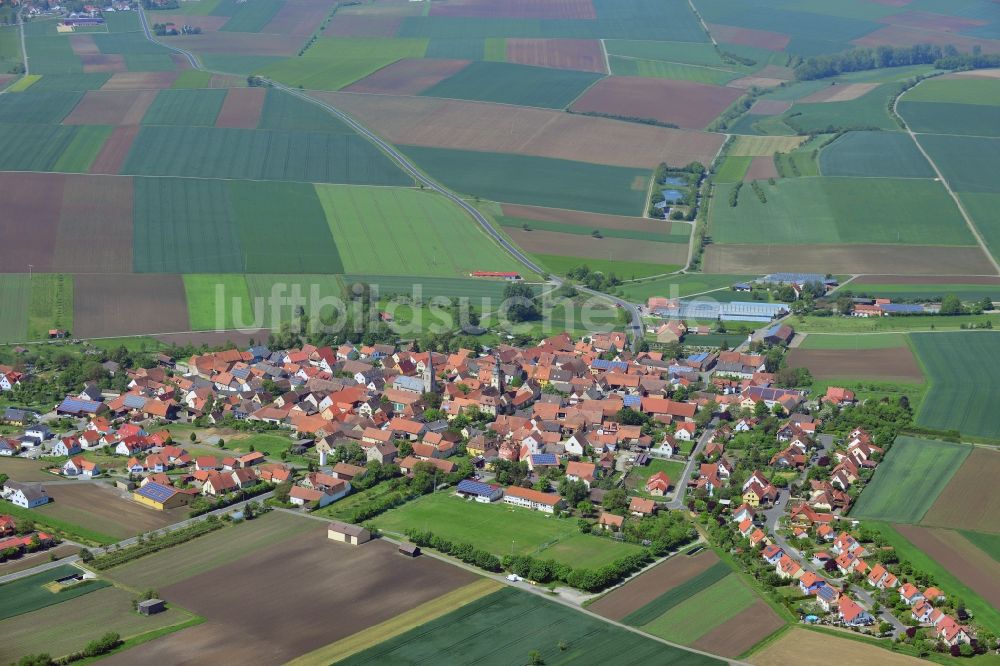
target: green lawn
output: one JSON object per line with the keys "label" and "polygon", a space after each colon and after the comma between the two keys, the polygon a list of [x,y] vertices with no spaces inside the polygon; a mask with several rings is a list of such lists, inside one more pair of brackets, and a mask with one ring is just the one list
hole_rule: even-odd
{"label": "green lawn", "polygon": [[536,650],[541,663],[552,664],[570,663],[591,666],[613,663],[625,664],[660,663],[682,666],[725,663],[718,660],[659,643],[535,595],[509,588],[501,590],[456,609],[452,612],[352,656],[338,663],[351,665],[392,663],[397,664],[432,663],[443,666],[477,663],[488,664],[522,664]]}
{"label": "green lawn", "polygon": [[[732,570],[725,562],[719,561],[704,571],[678,585],[625,617],[622,622],[635,626],[643,626],[653,622],[674,608],[697,596],[701,592],[709,588],[721,580],[731,578]],[[674,557],[687,557],[681,554]]]}
{"label": "green lawn", "polygon": [[28,338],[33,339],[47,339],[49,330],[56,328],[73,332],[74,282],[72,275],[62,274],[34,274],[30,280],[31,300],[28,312]]}
{"label": "green lawn", "polygon": [[908,283],[894,284],[867,283],[861,278],[850,283],[844,288],[858,294],[867,294],[873,297],[888,297],[894,300],[909,299],[940,299],[948,295],[955,295],[965,302],[978,301],[985,297],[1000,301],[1000,283],[992,284],[945,284],[937,283],[915,284]]}
{"label": "green lawn", "polygon": [[61,591],[53,592],[43,587],[61,577],[82,573],[79,568],[69,565],[64,565],[38,574],[28,576],[0,586],[0,620],[36,610],[86,594],[110,585],[106,580],[96,580],[65,588]]}
{"label": "green lawn", "polygon": [[[250,298],[245,276],[237,274],[186,274],[183,278],[192,330],[226,330],[251,326],[253,322],[253,305]],[[224,301],[220,304],[217,296],[220,292]],[[221,318],[219,313],[221,304]]]}
{"label": "green lawn", "polygon": [[905,333],[885,333],[883,334],[857,335],[845,334],[808,334],[799,346],[803,349],[822,349],[835,350],[850,349],[854,350],[869,349],[886,349],[903,347],[907,345]]}
{"label": "green lawn", "polygon": [[636,480],[634,494],[644,497],[653,497],[645,492],[646,481],[655,473],[663,471],[670,479],[672,484],[676,487],[678,483],[684,483],[682,478],[685,462],[652,458],[649,464],[645,466],[635,466],[629,471],[628,481]]}
{"label": "green lawn", "polygon": [[550,272],[564,275],[569,271],[580,266],[586,265],[593,271],[598,271],[607,274],[614,273],[619,279],[628,280],[670,273],[679,269],[679,265],[595,259],[591,257],[581,257],[558,255],[540,254],[535,256]]}
{"label": "green lawn", "polygon": [[971,451],[971,446],[905,436],[899,436],[854,505],[850,517],[905,523],[916,523],[920,521]]}
{"label": "green lawn", "polygon": [[447,491],[424,496],[370,520],[377,529],[396,535],[404,534],[407,529],[429,530],[442,537],[457,542],[468,542],[497,555],[513,553],[530,555],[544,559],[551,558],[574,567],[596,568],[609,563],[622,556],[639,551],[639,546],[581,533],[574,519],[560,519],[538,512],[498,502],[489,505],[463,500]]}
{"label": "green lawn", "polygon": [[717,185],[710,210],[713,240],[718,243],[775,244],[810,244],[869,243],[940,245],[973,245],[974,241],[957,208],[941,184],[930,180],[879,178],[828,178],[805,177],[777,180],[773,186],[766,181],[757,181],[767,201],[762,203],[751,187],[742,187],[736,208],[728,204],[733,185]]}
{"label": "green lawn", "polygon": [[912,334],[911,339],[919,360],[930,378],[930,391],[917,416],[916,422],[923,426],[945,430],[957,430],[970,435],[1000,439],[1000,421],[995,417],[993,397],[1000,391],[1000,334],[992,332],[969,332],[965,333],[940,333]]}
{"label": "green lawn", "polygon": [[907,92],[904,99],[908,101],[931,102],[946,102],[950,103],[995,106],[1000,106],[1000,80],[985,78],[968,78],[943,79],[937,78],[924,81]]}
{"label": "green lawn", "polygon": [[896,551],[899,558],[908,561],[917,569],[932,575],[937,585],[953,598],[961,597],[975,616],[977,622],[995,634],[1000,633],[1000,611],[953,575],[948,569],[918,548],[887,523],[873,522],[864,522],[865,527],[877,530]]}
{"label": "green lawn", "polygon": [[756,595],[733,573],[643,626],[644,630],[658,637],[684,644],[692,644],[710,631],[752,605],[757,599]]}
{"label": "green lawn", "polygon": [[414,189],[392,188],[367,188],[317,185],[316,190],[330,229],[344,263],[344,270],[353,273],[393,274],[414,276],[423,275],[438,277],[467,277],[472,271],[519,271],[521,266],[484,233],[469,215],[440,195]]}

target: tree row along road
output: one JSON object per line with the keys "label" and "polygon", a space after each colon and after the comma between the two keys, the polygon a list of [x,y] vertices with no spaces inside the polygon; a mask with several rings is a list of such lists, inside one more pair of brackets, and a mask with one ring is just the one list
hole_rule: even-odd
{"label": "tree row along road", "polygon": [[[533,261],[495,229],[481,212],[460,196],[427,176],[414,164],[394,147],[351,116],[332,105],[313,98],[299,90],[274,81],[264,79],[269,85],[326,110],[383,151],[406,173],[422,186],[444,196],[468,213],[490,237],[526,268],[538,274],[546,274],[545,270]],[[608,300],[628,311],[630,316],[631,351],[636,352],[644,330],[638,307],[629,301],[581,286],[577,286],[577,291]],[[144,10],[140,7],[138,11],[145,36],[148,40],[184,56],[194,69],[211,72],[202,65],[195,55],[186,50],[158,41],[150,31]],[[557,287],[565,284],[563,279],[550,273],[550,281]]]}

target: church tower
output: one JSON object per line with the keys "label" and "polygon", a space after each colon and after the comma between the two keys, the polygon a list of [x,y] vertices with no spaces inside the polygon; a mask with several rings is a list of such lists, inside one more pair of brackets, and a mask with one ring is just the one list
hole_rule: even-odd
{"label": "church tower", "polygon": [[433,364],[433,352],[428,350],[428,359],[422,374],[423,386],[424,393],[430,393],[435,391],[436,387],[436,379]]}
{"label": "church tower", "polygon": [[494,356],[494,364],[492,370],[490,381],[490,386],[502,393],[504,390],[504,380],[503,371],[501,367],[500,361],[498,356]]}

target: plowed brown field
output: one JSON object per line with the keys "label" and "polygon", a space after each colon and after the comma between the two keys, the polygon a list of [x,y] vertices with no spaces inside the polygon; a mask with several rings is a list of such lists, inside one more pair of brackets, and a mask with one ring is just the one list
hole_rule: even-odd
{"label": "plowed brown field", "polygon": [[607,73],[603,51],[600,42],[595,40],[553,39],[519,39],[511,38],[507,40],[506,57],[508,62],[545,67]]}
{"label": "plowed brown field", "polygon": [[0,215],[0,272],[26,273],[30,264],[35,272],[51,272],[62,269],[56,267],[53,258],[65,185],[68,176],[60,174],[38,173],[8,173],[0,173],[0,191],[4,192],[3,215]]}
{"label": "plowed brown field", "polygon": [[115,128],[90,167],[89,172],[93,174],[118,174],[140,129],[139,125],[130,125]]}
{"label": "plowed brown field", "polygon": [[255,129],[258,124],[266,95],[266,89],[261,87],[246,88],[233,88],[228,91],[215,123],[217,127]]}
{"label": "plowed brown field", "polygon": [[74,273],[128,273],[132,271],[132,234],[133,198],[132,177],[73,175],[66,179],[62,200],[62,206],[54,252],[54,262],[60,271]]}
{"label": "plowed brown field", "polygon": [[1000,607],[1000,564],[956,532],[909,525],[893,525],[895,529],[914,545],[938,563],[981,597],[995,607]]}
{"label": "plowed brown field", "polygon": [[710,245],[706,250],[704,261],[705,271],[713,273],[732,273],[761,274],[776,271],[810,271],[819,266],[832,273],[853,273],[890,272],[898,274],[926,274],[930,270],[944,275],[988,274],[993,272],[992,265],[979,247],[952,247],[864,245],[791,245],[787,246],[747,245]]}
{"label": "plowed brown field", "polygon": [[742,94],[733,88],[710,85],[688,81],[634,77],[608,77],[599,81],[570,106],[572,111],[583,113],[597,113],[615,116],[650,119],[690,129],[700,129],[706,126],[720,113]]}
{"label": "plowed brown field", "polygon": [[116,73],[102,86],[101,90],[161,89],[169,88],[178,76],[177,72],[165,71],[158,72],[128,72]]}
{"label": "plowed brown field", "polygon": [[624,585],[612,591],[588,607],[590,611],[607,618],[618,621],[676,587],[706,570],[719,560],[714,552],[706,549],[694,556],[677,555],[632,579]]}
{"label": "plowed brown field", "polygon": [[789,367],[807,367],[814,377],[821,380],[847,378],[910,382],[923,382],[923,374],[909,346],[891,349],[840,350],[806,349],[797,348],[789,350],[787,360]]}
{"label": "plowed brown field", "polygon": [[877,30],[852,41],[857,46],[874,47],[882,45],[899,46],[908,46],[927,43],[940,46],[954,45],[960,51],[971,51],[977,44],[984,53],[1000,53],[1000,40],[975,38],[939,30],[924,30],[895,25],[891,25]]}
{"label": "plowed brown field", "polygon": [[744,181],[760,180],[778,177],[778,173],[772,156],[755,156],[752,160],[750,165],[744,177]]}
{"label": "plowed brown field", "polygon": [[82,66],[83,73],[111,73],[124,72],[129,71],[123,55],[117,54],[101,54],[97,55],[79,55]]}
{"label": "plowed brown field", "polygon": [[727,621],[707,633],[693,643],[690,647],[729,657],[737,657],[785,625],[784,621],[763,601],[759,600]]}
{"label": "plowed brown field", "polygon": [[[982,491],[1000,478],[1000,453],[977,448],[972,451],[924,516],[920,523],[927,525],[996,533],[1000,533],[1000,493]],[[1000,607],[1000,599],[995,604]]]}
{"label": "plowed brown field", "polygon": [[467,60],[425,59],[404,59],[391,64],[356,82],[344,89],[345,92],[409,95],[416,95],[445,79],[457,73],[472,62]]}
{"label": "plowed brown field", "polygon": [[265,27],[260,32],[301,37],[309,37],[330,13],[333,5],[329,0],[286,0],[277,13]]}
{"label": "plowed brown field", "polygon": [[412,97],[316,92],[312,96],[328,101],[361,120],[392,142],[400,144],[531,155],[619,166],[653,168],[663,160],[671,164],[684,164],[694,161],[709,164],[725,139],[722,135],[671,129],[540,109],[487,103]]}
{"label": "plowed brown field", "polygon": [[74,291],[74,334],[83,338],[149,334],[190,330],[185,290],[180,276],[160,274],[85,274],[75,276]]}
{"label": "plowed brown field", "polygon": [[846,637],[842,638],[830,634],[799,628],[792,628],[778,639],[750,657],[749,662],[755,666],[787,666],[792,663],[798,666],[827,666],[833,661],[842,664],[860,665],[877,664],[881,666],[919,666],[927,663],[921,660]]}
{"label": "plowed brown field", "polygon": [[87,92],[70,114],[62,121],[65,125],[89,125],[93,124],[116,125],[138,125],[157,93],[155,90],[92,90]]}
{"label": "plowed brown field", "polygon": [[709,31],[716,40],[720,42],[750,46],[775,51],[783,51],[787,46],[791,39],[789,35],[776,32],[716,24],[708,24]]}

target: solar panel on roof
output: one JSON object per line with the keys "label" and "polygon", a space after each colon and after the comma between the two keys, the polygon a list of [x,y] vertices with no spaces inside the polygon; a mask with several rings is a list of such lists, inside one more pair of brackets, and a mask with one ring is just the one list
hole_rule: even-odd
{"label": "solar panel on roof", "polygon": [[489,496],[493,494],[494,488],[488,484],[467,479],[459,482],[457,489],[460,493],[461,492],[485,496]]}
{"label": "solar panel on roof", "polygon": [[162,502],[167,500],[175,493],[175,489],[163,485],[155,482],[149,482],[138,490],[139,494],[155,501]]}
{"label": "solar panel on roof", "polygon": [[555,454],[535,454],[531,456],[534,464],[549,464],[553,465],[558,463]]}
{"label": "solar panel on roof", "polygon": [[124,406],[129,409],[142,409],[148,400],[143,396],[129,395],[125,397]]}
{"label": "solar panel on roof", "polygon": [[624,406],[629,407],[633,407],[641,404],[641,396],[628,395],[623,398],[623,402]]}

